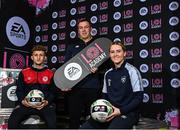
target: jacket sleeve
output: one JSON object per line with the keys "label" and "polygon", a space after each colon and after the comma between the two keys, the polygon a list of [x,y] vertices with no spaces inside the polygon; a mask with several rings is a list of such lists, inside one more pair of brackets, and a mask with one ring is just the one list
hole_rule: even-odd
{"label": "jacket sleeve", "polygon": [[22,70],[19,74],[17,82],[17,85],[16,94],[18,98],[18,102],[21,104],[22,101],[25,97],[24,82],[23,78],[24,79],[22,72]]}
{"label": "jacket sleeve", "polygon": [[130,103],[120,108],[119,108],[122,114],[125,114],[131,112],[133,110],[137,109],[140,104],[142,103],[143,97],[143,92],[141,91],[137,92],[134,92],[133,95],[134,98],[133,99]]}
{"label": "jacket sleeve", "polygon": [[69,44],[66,49],[65,58],[65,62],[66,62],[72,58],[72,44]]}
{"label": "jacket sleeve", "polygon": [[135,68],[136,69],[133,69],[130,71],[129,72],[131,84],[133,92],[133,99],[129,102],[130,103],[126,105],[121,107],[120,109],[121,113],[125,114],[126,113],[133,111],[133,110],[138,108],[142,102],[143,100],[143,92],[142,79],[139,71]]}

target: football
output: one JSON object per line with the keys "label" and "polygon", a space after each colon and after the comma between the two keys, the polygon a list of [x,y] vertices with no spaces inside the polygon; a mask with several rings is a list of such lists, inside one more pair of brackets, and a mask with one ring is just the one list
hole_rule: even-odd
{"label": "football", "polygon": [[106,122],[106,117],[110,115],[113,111],[113,110],[112,106],[110,102],[104,99],[99,99],[95,101],[94,101],[91,106],[90,110],[91,114],[91,117],[95,120],[99,122]]}
{"label": "football", "polygon": [[28,102],[32,105],[36,105],[41,103],[44,99],[44,95],[42,91],[35,89],[33,90],[32,90],[27,94],[26,98]]}

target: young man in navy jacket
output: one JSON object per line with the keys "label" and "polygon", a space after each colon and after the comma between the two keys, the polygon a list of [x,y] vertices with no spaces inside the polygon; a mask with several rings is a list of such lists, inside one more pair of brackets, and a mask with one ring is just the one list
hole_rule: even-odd
{"label": "young man in navy jacket", "polygon": [[[90,74],[77,84],[70,90],[62,90],[64,91],[68,91],[67,93],[68,105],[70,121],[70,123],[69,127],[75,129],[79,128],[80,124],[80,119],[82,115],[82,112],[83,110],[87,112],[87,115],[89,115],[90,107],[91,103],[97,99],[100,86],[99,78],[97,72],[97,68],[93,68],[91,69],[92,73]],[[65,61],[67,61],[70,59],[83,49],[88,45],[94,40],[92,36],[91,35],[91,24],[85,19],[83,19],[79,21],[77,26],[78,30],[78,35],[80,36],[76,39],[68,46],[65,57]]]}

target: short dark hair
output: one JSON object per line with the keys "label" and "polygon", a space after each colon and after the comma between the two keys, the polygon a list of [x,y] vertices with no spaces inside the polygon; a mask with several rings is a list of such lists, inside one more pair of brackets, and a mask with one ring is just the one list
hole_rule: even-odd
{"label": "short dark hair", "polygon": [[47,50],[45,46],[41,45],[37,45],[33,47],[31,51],[32,54],[34,51],[44,51],[45,55],[47,54]]}
{"label": "short dark hair", "polygon": [[78,21],[77,26],[79,26],[79,23],[84,22],[88,22],[91,28],[91,24],[90,21],[85,18],[82,18]]}
{"label": "short dark hair", "polygon": [[124,45],[122,41],[115,41],[111,43],[109,50],[110,50],[111,46],[113,45],[117,45],[121,46],[123,51],[126,51],[126,47]]}

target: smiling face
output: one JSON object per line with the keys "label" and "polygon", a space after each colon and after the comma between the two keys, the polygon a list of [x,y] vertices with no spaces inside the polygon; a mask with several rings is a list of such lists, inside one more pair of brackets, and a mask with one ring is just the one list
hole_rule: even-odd
{"label": "smiling face", "polygon": [[126,51],[124,50],[123,49],[121,45],[119,44],[112,44],[109,51],[110,51],[110,57],[112,61],[116,67],[120,66],[124,61],[126,56]]}
{"label": "smiling face", "polygon": [[91,39],[91,26],[89,22],[87,21],[82,21],[80,22],[79,22],[78,26],[78,30],[79,38],[80,38],[85,41]]}

